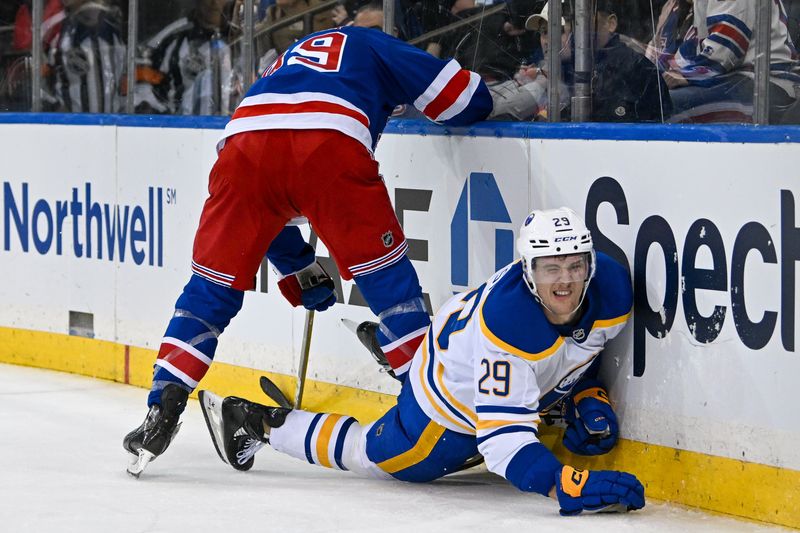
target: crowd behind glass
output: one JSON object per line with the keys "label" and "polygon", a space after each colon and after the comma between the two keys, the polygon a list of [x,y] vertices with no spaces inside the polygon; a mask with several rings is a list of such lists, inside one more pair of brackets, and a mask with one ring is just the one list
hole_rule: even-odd
{"label": "crowd behind glass", "polygon": [[[567,0],[553,7],[544,0],[171,0],[0,0],[0,112],[131,113],[195,115],[230,115],[252,81],[295,41],[312,32],[349,24],[384,30],[439,57],[455,57],[462,66],[478,72],[493,92],[495,120],[684,123],[800,123],[800,59],[793,44],[800,35],[800,0]],[[395,114],[416,117],[413,108]]]}

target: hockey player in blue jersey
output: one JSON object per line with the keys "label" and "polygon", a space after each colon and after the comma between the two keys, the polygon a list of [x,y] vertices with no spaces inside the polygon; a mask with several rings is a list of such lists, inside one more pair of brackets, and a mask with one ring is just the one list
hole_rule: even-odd
{"label": "hockey player in blue jersey", "polygon": [[345,27],[315,33],[292,45],[255,82],[227,124],[209,180],[210,195],[204,206],[194,243],[191,278],[181,294],[158,352],[145,422],[126,436],[122,446],[133,455],[128,471],[137,477],[154,457],[163,453],[176,433],[188,394],[197,387],[213,360],[219,336],[242,306],[244,291],[250,289],[264,254],[280,274],[279,289],[293,305],[323,311],[336,301],[333,282],[315,258],[315,251],[289,222],[305,216],[328,249],[344,279],[353,279],[380,323],[376,338],[395,374],[402,378],[430,322],[416,273],[406,254],[408,246],[373,157],[373,150],[392,110],[399,104],[412,104],[433,121],[461,126],[486,118],[493,106],[488,90],[476,73],[462,69],[455,60],[441,60],[391,36],[369,28]]}
{"label": "hockey player in blue jersey", "polygon": [[413,361],[396,406],[372,424],[361,425],[352,417],[263,406],[237,397],[221,398],[208,391],[200,391],[201,405],[216,449],[223,460],[240,471],[252,468],[256,451],[268,443],[272,448],[310,463],[353,472],[370,477],[417,482],[431,481],[454,471],[479,452],[490,471],[502,476],[519,489],[556,498],[563,514],[640,509],[645,503],[643,486],[632,474],[614,471],[582,471],[561,463],[538,439],[538,427],[543,416],[558,414],[566,423],[563,443],[576,454],[593,455],[609,452],[617,442],[620,428],[606,391],[596,376],[599,356],[607,341],[617,335],[629,320],[632,304],[632,289],[627,271],[610,257],[594,252],[590,232],[573,210],[564,208],[531,212],[521,229],[516,247],[522,260],[509,264],[476,289],[455,295],[438,310]]}

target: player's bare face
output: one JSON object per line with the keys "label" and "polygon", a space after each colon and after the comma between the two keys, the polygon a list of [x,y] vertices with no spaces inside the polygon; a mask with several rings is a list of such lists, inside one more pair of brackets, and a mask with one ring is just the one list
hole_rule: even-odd
{"label": "player's bare face", "polygon": [[587,254],[577,254],[573,255],[543,257],[536,259],[534,270],[534,279],[539,297],[543,305],[546,318],[553,324],[566,324],[574,318],[580,304],[589,270]]}

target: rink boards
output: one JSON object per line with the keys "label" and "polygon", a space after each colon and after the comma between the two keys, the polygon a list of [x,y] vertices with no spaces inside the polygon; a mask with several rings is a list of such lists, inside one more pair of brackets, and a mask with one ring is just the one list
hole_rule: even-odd
{"label": "rink boards", "polygon": [[[799,369],[796,265],[800,258],[800,215],[798,211],[800,152],[797,129],[616,127],[592,125],[507,125],[487,123],[475,129],[453,131],[411,122],[390,125],[375,154],[409,242],[409,252],[434,310],[455,291],[479,285],[494,270],[515,258],[513,243],[519,224],[530,209],[569,205],[585,216],[599,248],[629,265],[636,293],[634,320],[606,351],[603,372],[621,418],[624,441],[613,454],[600,460],[574,459],[559,447],[561,459],[589,467],[631,469],[647,482],[648,495],[800,528],[800,416],[793,392]],[[215,119],[9,115],[0,127],[4,140],[0,162],[0,299],[0,361],[54,368],[147,386],[155,353],[179,291],[188,279],[193,238],[222,121]],[[290,309],[278,293],[273,273],[263,267],[242,311],[221,338],[215,364],[203,385],[225,393],[258,394],[255,376],[268,372],[291,394],[299,356],[305,313]],[[373,318],[351,282],[338,286],[341,304],[316,317],[309,369],[308,408],[349,412],[373,419],[391,405],[397,386],[377,368],[340,319],[359,321]],[[318,255],[329,255],[320,242]]]}

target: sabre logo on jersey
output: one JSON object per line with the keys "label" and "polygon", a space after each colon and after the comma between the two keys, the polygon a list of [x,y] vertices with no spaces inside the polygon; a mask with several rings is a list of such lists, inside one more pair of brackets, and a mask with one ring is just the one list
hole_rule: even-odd
{"label": "sabre logo on jersey", "polygon": [[[37,197],[30,184],[22,183],[17,189],[10,182],[4,182],[2,195],[3,251],[12,251],[17,248],[26,253],[34,250],[41,255],[53,253],[57,255],[70,254],[78,258],[91,258],[122,262],[131,261],[137,265],[163,266],[163,209],[165,196],[163,188],[148,187],[144,205],[122,205],[98,202],[92,195],[92,183],[85,183],[82,188],[74,187],[68,197],[55,200]],[[169,190],[170,198],[175,199],[174,190]]]}
{"label": "sabre logo on jersey", "polygon": [[[634,301],[633,342],[634,375],[642,376],[645,370],[647,337],[664,338],[673,329],[680,296],[686,326],[694,340],[702,344],[712,343],[718,338],[728,317],[732,318],[736,334],[742,343],[751,350],[761,350],[772,340],[780,318],[780,337],[784,350],[795,352],[796,265],[800,258],[800,235],[793,193],[789,190],[774,190],[774,213],[779,213],[779,224],[766,225],[756,221],[736,220],[732,227],[730,219],[723,227],[726,235],[735,234],[731,242],[726,242],[717,224],[708,218],[694,217],[681,242],[667,219],[659,214],[650,215],[640,223],[635,238],[633,261],[628,261],[625,252],[598,227],[598,211],[603,204],[611,204],[619,225],[630,225],[627,197],[620,183],[610,177],[601,177],[592,184],[586,201],[586,222],[593,235],[596,248],[610,255],[623,264],[633,264]],[[649,302],[647,288],[664,286],[663,302]],[[648,268],[648,255],[652,259],[661,264],[658,268]],[[765,302],[764,293],[774,295],[776,299]],[[681,226],[688,222],[684,212],[680,217]],[[711,268],[700,268],[697,263],[712,264]]]}

